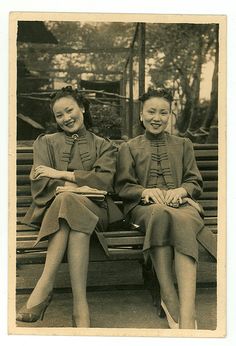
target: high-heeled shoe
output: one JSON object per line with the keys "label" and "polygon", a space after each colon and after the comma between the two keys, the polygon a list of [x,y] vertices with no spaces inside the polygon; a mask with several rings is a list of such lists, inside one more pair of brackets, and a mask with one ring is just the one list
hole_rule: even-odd
{"label": "high-heeled shoe", "polygon": [[179,329],[179,323],[178,323],[173,319],[168,310],[167,307],[163,301],[162,299],[161,301],[161,305],[164,311],[165,312],[169,327],[172,329]]}
{"label": "high-heeled shoe", "polygon": [[43,320],[45,312],[49,305],[51,301],[53,296],[53,292],[51,291],[45,300],[39,304],[30,308],[27,308],[26,304],[21,308],[16,317],[16,320],[22,322],[26,322],[30,323],[35,322],[39,320]]}
{"label": "high-heeled shoe", "polygon": [[89,328],[90,326],[90,321],[87,323],[89,324],[85,326],[77,324],[76,321],[76,319],[74,315],[72,315],[72,327],[77,328]]}

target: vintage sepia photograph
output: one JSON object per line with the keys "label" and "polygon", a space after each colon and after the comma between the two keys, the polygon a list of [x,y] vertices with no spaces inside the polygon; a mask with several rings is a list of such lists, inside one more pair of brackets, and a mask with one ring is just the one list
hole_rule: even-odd
{"label": "vintage sepia photograph", "polygon": [[9,192],[9,334],[60,335],[164,336],[185,337],[224,337],[226,332],[226,65],[226,16],[212,15],[105,14],[14,12],[10,14],[10,70]]}

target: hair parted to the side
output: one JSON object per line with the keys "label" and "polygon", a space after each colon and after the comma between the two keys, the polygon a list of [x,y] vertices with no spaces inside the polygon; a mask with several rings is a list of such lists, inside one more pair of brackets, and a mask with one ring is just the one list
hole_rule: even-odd
{"label": "hair parted to the side", "polygon": [[[53,113],[53,107],[56,101],[64,97],[68,97],[69,96],[73,98],[77,103],[79,107],[83,107],[84,109],[84,114],[83,112],[84,118],[84,124],[87,130],[88,129],[93,126],[92,125],[92,120],[90,112],[89,101],[83,96],[82,92],[77,89],[73,89],[72,86],[69,85],[55,92],[50,95],[50,108]],[[58,126],[58,131],[62,131],[63,130],[59,127]]]}

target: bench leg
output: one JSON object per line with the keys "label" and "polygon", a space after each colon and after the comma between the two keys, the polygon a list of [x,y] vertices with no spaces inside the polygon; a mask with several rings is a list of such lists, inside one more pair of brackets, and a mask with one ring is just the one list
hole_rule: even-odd
{"label": "bench leg", "polygon": [[160,285],[150,258],[146,262],[142,261],[142,272],[144,283],[145,288],[148,289],[151,295],[153,303],[157,310],[157,313],[160,318],[164,318],[165,317],[165,313],[161,305]]}

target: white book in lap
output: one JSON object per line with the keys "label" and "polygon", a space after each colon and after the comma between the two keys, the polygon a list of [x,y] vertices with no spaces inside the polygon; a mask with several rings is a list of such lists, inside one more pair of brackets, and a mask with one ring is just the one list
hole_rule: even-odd
{"label": "white book in lap", "polygon": [[106,195],[107,195],[107,191],[101,190],[96,189],[85,186],[81,187],[65,186],[58,186],[56,190],[56,194],[58,194],[64,192],[70,192],[79,194],[83,195],[92,199],[97,199],[95,200],[103,201],[104,200]]}

